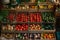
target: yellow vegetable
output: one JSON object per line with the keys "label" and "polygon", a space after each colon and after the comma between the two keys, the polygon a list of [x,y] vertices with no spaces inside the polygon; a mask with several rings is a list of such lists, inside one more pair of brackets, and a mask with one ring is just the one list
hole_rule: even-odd
{"label": "yellow vegetable", "polygon": [[32,9],[35,9],[35,6],[32,6]]}
{"label": "yellow vegetable", "polygon": [[44,9],[44,6],[40,5],[39,7],[40,9]]}
{"label": "yellow vegetable", "polygon": [[48,7],[49,9],[53,8],[53,5],[48,5]]}

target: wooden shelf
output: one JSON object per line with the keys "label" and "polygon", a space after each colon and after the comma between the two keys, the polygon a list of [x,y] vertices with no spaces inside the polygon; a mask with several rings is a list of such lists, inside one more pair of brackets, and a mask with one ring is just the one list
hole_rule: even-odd
{"label": "wooden shelf", "polygon": [[[1,30],[1,34],[4,33],[14,33],[12,34],[21,33],[49,33],[50,32],[55,33],[56,30],[55,29],[53,30],[42,30],[44,29],[40,30],[36,31],[36,30],[33,31],[29,30],[29,27],[27,31],[19,31],[11,30],[13,31],[3,30],[5,31]],[[17,9],[19,10],[15,9],[3,9],[1,10],[5,10],[17,12],[30,12],[28,13],[33,12],[54,12],[54,10],[48,9],[38,9],[38,7],[35,11],[35,9],[32,10],[28,9],[30,10],[26,9],[28,10],[23,10]],[[32,24],[54,24],[56,22],[1,22],[2,26],[4,24],[21,24],[25,23],[29,25]],[[38,5],[36,6],[41,5],[56,5],[54,3],[50,2],[46,2],[34,3],[28,2],[30,3],[17,4],[20,5]],[[32,39],[35,40],[49,40],[51,39]],[[56,40],[54,37],[53,39],[50,40]],[[56,14],[58,17],[60,14]],[[30,40],[29,38],[28,40]],[[15,40],[16,40],[16,39],[15,38]],[[23,40],[23,39],[22,38],[22,40]],[[25,40],[25,39],[24,38],[24,40]]]}
{"label": "wooden shelf", "polygon": [[41,2],[37,4],[42,5],[47,5],[51,4],[52,5],[56,5],[54,3],[50,2]]}
{"label": "wooden shelf", "polygon": [[49,9],[39,9],[39,12],[53,12],[53,10]]}
{"label": "wooden shelf", "polygon": [[56,17],[60,17],[60,13],[56,13],[55,15]]}
{"label": "wooden shelf", "polygon": [[53,24],[55,22],[10,22],[12,23],[8,22],[3,22],[0,24],[25,24],[23,23],[28,24],[28,23],[31,24]]}
{"label": "wooden shelf", "polygon": [[54,39],[40,39],[43,40],[56,40],[56,38],[52,38]]}
{"label": "wooden shelf", "polygon": [[27,24],[29,22],[10,22],[12,23],[8,22],[3,22],[0,24],[22,24],[26,23]]}
{"label": "wooden shelf", "polygon": [[43,5],[49,5],[47,4],[56,5],[54,3],[50,2],[43,2],[37,3],[39,2],[31,3],[33,2],[30,2],[26,3],[22,3],[18,5],[34,5],[38,4]]}
{"label": "wooden shelf", "polygon": [[7,31],[0,31],[3,33],[28,33],[28,31],[9,31],[5,30]]}
{"label": "wooden shelf", "polygon": [[34,10],[36,9],[30,10],[18,10],[7,9],[3,9],[1,10],[6,10],[10,11],[11,10],[11,11],[20,12],[50,12],[54,10],[51,9],[40,9]]}
{"label": "wooden shelf", "polygon": [[29,33],[43,33],[48,32],[46,33],[53,32],[54,34],[55,30],[42,30],[38,31],[34,30],[36,31],[29,31]]}
{"label": "wooden shelf", "polygon": [[33,31],[28,30],[30,31],[9,31],[5,30],[7,31],[0,31],[3,33],[43,33],[48,32],[46,33],[53,32],[54,34],[55,30],[43,30],[35,31],[37,30]]}

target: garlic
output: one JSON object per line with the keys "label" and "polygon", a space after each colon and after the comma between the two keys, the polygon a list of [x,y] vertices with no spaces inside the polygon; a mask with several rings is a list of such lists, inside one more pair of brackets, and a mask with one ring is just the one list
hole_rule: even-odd
{"label": "garlic", "polygon": [[8,26],[8,30],[11,30],[11,26],[9,24]]}
{"label": "garlic", "polygon": [[22,7],[22,9],[27,9],[24,7]]}
{"label": "garlic", "polygon": [[7,27],[2,27],[2,30],[5,30],[6,28]]}
{"label": "garlic", "polygon": [[13,26],[11,26],[11,32],[13,30]]}

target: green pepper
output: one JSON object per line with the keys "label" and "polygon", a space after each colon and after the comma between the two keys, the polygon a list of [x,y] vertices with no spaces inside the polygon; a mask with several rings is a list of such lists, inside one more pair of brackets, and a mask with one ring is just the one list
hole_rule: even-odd
{"label": "green pepper", "polygon": [[2,21],[3,17],[4,16],[0,16],[0,21]]}
{"label": "green pepper", "polygon": [[2,22],[7,22],[7,19],[4,17],[2,20]]}
{"label": "green pepper", "polygon": [[8,15],[9,13],[9,11],[7,10],[1,10],[0,12],[0,16],[4,16],[4,17]]}

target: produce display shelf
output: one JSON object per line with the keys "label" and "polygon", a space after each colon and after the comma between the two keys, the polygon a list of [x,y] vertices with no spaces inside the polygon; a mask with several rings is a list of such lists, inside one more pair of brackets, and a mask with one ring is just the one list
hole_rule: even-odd
{"label": "produce display shelf", "polygon": [[53,10],[47,9],[43,10],[45,9],[39,9],[39,12],[53,12]]}
{"label": "produce display shelf", "polygon": [[27,24],[29,22],[10,22],[12,23],[8,22],[3,22],[0,24],[21,24],[26,23]]}
{"label": "produce display shelf", "polygon": [[48,4],[47,3],[51,4],[55,4],[52,2],[40,2],[40,4],[46,4],[44,3]]}
{"label": "produce display shelf", "polygon": [[22,23],[29,24],[54,24],[56,22],[10,22],[12,23],[8,22],[3,22],[0,24],[24,24]]}
{"label": "produce display shelf", "polygon": [[55,12],[58,13],[60,13],[60,11]]}
{"label": "produce display shelf", "polygon": [[54,34],[55,30],[45,30],[35,31],[37,30],[32,31],[28,30],[30,31],[9,31],[5,30],[7,31],[0,31],[3,33],[43,33],[47,32],[45,33],[53,32]]}
{"label": "produce display shelf", "polygon": [[29,31],[29,33],[46,33],[53,32],[54,34],[55,30],[41,30],[39,31]]}
{"label": "produce display shelf", "polygon": [[[50,40],[50,39],[32,39],[35,40]],[[51,40],[55,40],[55,38],[52,39]],[[31,40],[30,38],[29,40]]]}
{"label": "produce display shelf", "polygon": [[[3,25],[5,24],[9,25],[7,24],[11,25],[12,23],[14,26],[13,27],[15,27],[15,24],[23,24],[21,25],[26,24],[28,24],[28,30],[26,31],[17,31],[13,28],[13,30],[8,31],[10,30],[1,30],[1,34],[8,33],[6,34],[12,33],[12,34],[17,34],[18,33],[19,34],[20,33],[24,34],[22,33],[29,33],[27,34],[32,33],[32,34],[35,33],[41,33],[39,34],[48,33],[54,33],[54,35],[56,31],[54,27],[54,29],[52,30],[43,30],[45,29],[37,30],[29,30],[30,25],[33,24],[37,24],[41,25],[44,24],[42,25],[46,24],[50,25],[48,24],[53,24],[55,28],[55,25],[56,22],[30,22],[28,18],[28,22],[13,22],[15,21],[11,22],[2,22],[0,23],[2,26],[1,27],[5,26]],[[15,15],[16,14],[19,12],[27,12],[29,14],[31,12],[39,12],[41,14],[40,12],[54,12],[54,9],[48,9],[50,8],[46,9],[39,9],[39,7],[38,6],[41,5],[51,5],[49,6],[54,5],[56,5],[54,3],[50,2],[38,2],[40,3],[37,2],[33,3],[30,2],[26,3],[18,4],[19,6],[24,5],[30,5],[28,6],[33,5],[37,5],[38,9],[37,7],[37,9],[25,9],[27,10],[20,9],[22,10],[18,9],[13,8],[15,9],[8,9],[10,8],[5,9],[1,9],[3,12],[3,10],[14,11]],[[56,38],[52,38],[54,39],[32,39],[33,40],[56,40]],[[16,35],[15,35],[15,37],[14,36],[15,40],[16,40],[16,37],[15,39]],[[31,40],[31,39],[27,39],[30,40]],[[5,27],[7,27],[6,25]],[[19,40],[20,40],[20,39],[19,38]],[[22,40],[23,40],[23,39],[22,38]],[[25,39],[24,38],[24,40],[25,40]]]}
{"label": "produce display shelf", "polygon": [[[49,39],[40,39],[43,40],[51,40]],[[54,39],[50,39],[52,40],[56,40],[56,38],[52,38]]]}
{"label": "produce display shelf", "polygon": [[9,31],[5,30],[7,31],[0,31],[3,33],[28,33],[28,31]]}
{"label": "produce display shelf", "polygon": [[60,11],[57,11],[55,15],[55,17],[60,17]]}
{"label": "produce display shelf", "polygon": [[20,10],[10,9],[3,9],[1,10],[6,10],[10,11],[11,10],[11,11],[20,12],[50,12],[54,10],[48,9],[42,9],[34,10],[36,9],[30,10]]}
{"label": "produce display shelf", "polygon": [[51,2],[41,2],[37,3],[39,2],[31,3],[33,2],[30,2],[26,3],[22,3],[18,5],[26,5],[24,4],[29,5],[33,5],[37,4],[44,5],[49,5],[47,4],[55,5],[55,3]]}

